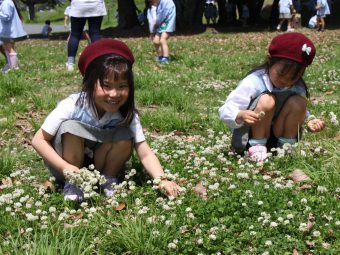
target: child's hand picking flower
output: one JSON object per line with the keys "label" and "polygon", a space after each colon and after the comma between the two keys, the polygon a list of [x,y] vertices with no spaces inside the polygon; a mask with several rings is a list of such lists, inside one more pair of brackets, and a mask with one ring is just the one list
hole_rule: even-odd
{"label": "child's hand picking flower", "polygon": [[255,123],[260,120],[260,118],[259,114],[254,112],[255,111],[249,110],[240,110],[236,118],[236,122],[239,124],[241,124],[243,122],[249,125],[251,125]]}
{"label": "child's hand picking flower", "polygon": [[314,119],[313,119],[307,122],[307,127],[309,131],[314,132],[318,132],[322,130],[325,126],[324,121],[320,119],[316,119],[318,118]]}
{"label": "child's hand picking flower", "polygon": [[161,192],[162,190],[166,196],[170,196],[177,197],[179,193],[180,189],[180,186],[175,183],[175,182],[164,179],[160,183]]}

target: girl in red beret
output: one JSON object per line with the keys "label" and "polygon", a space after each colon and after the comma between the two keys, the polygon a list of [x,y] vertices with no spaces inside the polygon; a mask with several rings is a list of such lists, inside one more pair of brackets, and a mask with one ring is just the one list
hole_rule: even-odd
{"label": "girl in red beret", "polygon": [[263,64],[250,71],[247,75],[229,95],[223,106],[219,110],[219,114],[222,121],[226,122],[233,131],[232,138],[232,148],[237,152],[244,152],[246,149],[251,159],[258,162],[264,161],[267,157],[267,150],[274,147],[281,147],[285,144],[294,144],[301,136],[303,124],[307,119],[307,127],[310,131],[315,132],[321,131],[324,127],[324,122],[319,119],[309,119],[309,114],[306,108],[307,99],[309,96],[308,89],[303,77],[306,67],[312,63],[316,51],[314,45],[307,37],[300,33],[285,33],[274,38],[269,45],[269,53],[267,61]]}
{"label": "girl in red beret", "polygon": [[[57,107],[49,114],[41,127],[34,136],[32,144],[35,149],[42,157],[49,167],[51,174],[60,182],[65,182],[63,171],[66,169],[78,173],[82,167],[87,166],[92,162],[97,170],[106,177],[106,182],[100,186],[108,198],[113,195],[112,184],[117,182],[116,176],[131,155],[134,147],[147,172],[154,178],[161,178],[163,170],[158,159],[152,151],[146,141],[134,101],[134,82],[132,68],[134,57],[130,49],[123,42],[116,40],[100,40],[88,46],[81,55],[78,64],[80,72],[83,76],[83,82],[81,92],[72,95],[58,103]],[[65,199],[81,201],[85,198],[83,193],[78,187],[66,182],[63,191]],[[176,196],[179,189],[179,185],[163,178],[160,185],[164,188],[166,195]]]}

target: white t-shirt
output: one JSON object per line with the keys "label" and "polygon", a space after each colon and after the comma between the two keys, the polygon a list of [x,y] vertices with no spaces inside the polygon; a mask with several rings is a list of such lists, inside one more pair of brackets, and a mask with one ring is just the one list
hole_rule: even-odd
{"label": "white t-shirt", "polygon": [[72,0],[71,5],[71,7],[70,16],[75,17],[94,17],[103,16],[107,15],[107,13],[104,0]]}
{"label": "white t-shirt", "polygon": [[[107,128],[113,125],[112,123],[116,123],[123,118],[119,112],[113,113],[107,112],[99,119],[93,111],[91,106],[90,108],[87,102],[82,106],[77,106],[76,103],[81,93],[76,93],[78,94],[73,94],[59,102],[56,108],[48,115],[43,124],[41,128],[50,135],[55,136],[62,122],[68,120],[77,120],[86,124],[99,128]],[[138,114],[134,114],[134,117],[129,127],[131,131],[134,138],[134,142],[137,143],[144,141],[145,137],[143,131]]]}

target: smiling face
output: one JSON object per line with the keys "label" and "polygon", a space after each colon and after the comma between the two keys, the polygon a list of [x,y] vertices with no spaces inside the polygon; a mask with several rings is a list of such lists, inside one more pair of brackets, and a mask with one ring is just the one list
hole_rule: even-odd
{"label": "smiling face", "polygon": [[288,88],[294,85],[302,76],[304,72],[305,68],[296,68],[296,64],[294,63],[287,62],[281,61],[279,61],[270,66],[268,71],[269,77],[274,87],[279,88]]}
{"label": "smiling face", "polygon": [[129,95],[129,90],[130,92],[128,81],[124,79],[115,80],[113,74],[109,74],[103,81],[102,87],[98,79],[94,93],[94,103],[99,117],[101,117],[106,113],[104,112],[109,112],[113,113],[118,112],[121,107],[127,102]]}

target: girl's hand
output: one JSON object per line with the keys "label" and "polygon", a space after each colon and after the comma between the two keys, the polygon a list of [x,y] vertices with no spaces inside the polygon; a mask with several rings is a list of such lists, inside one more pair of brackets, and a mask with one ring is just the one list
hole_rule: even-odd
{"label": "girl's hand", "polygon": [[80,169],[77,167],[71,164],[68,164],[63,168],[66,169],[72,172],[77,172],[75,173],[80,172]]}
{"label": "girl's hand", "polygon": [[180,187],[175,182],[167,180],[162,180],[160,184],[161,189],[164,193],[166,196],[170,196],[177,197],[179,193]]}
{"label": "girl's hand", "polygon": [[313,119],[307,122],[307,128],[310,130],[308,131],[314,132],[318,132],[322,130],[325,126],[324,121],[320,119]]}
{"label": "girl's hand", "polygon": [[253,124],[259,121],[260,119],[259,114],[254,112],[255,111],[249,110],[240,110],[236,118],[236,123],[240,124],[241,123],[243,122],[251,126]]}

